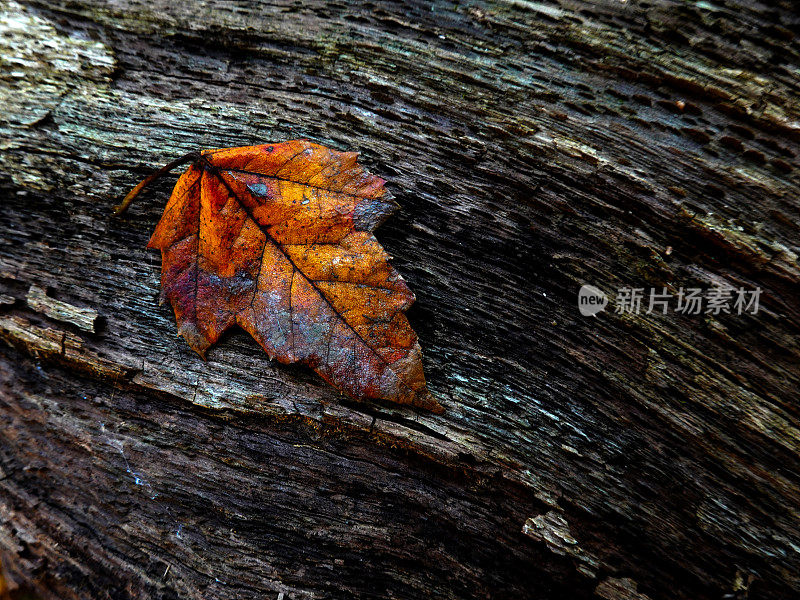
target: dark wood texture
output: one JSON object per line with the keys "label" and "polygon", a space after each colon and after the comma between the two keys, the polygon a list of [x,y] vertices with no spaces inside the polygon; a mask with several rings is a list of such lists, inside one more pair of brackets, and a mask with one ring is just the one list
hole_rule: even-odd
{"label": "dark wood texture", "polygon": [[[800,21],[792,2],[428,2],[202,2],[61,0],[8,2],[0,7],[0,485],[0,594],[49,598],[605,598],[611,600],[791,599],[800,596],[800,266],[800,161]],[[203,362],[176,336],[171,310],[157,304],[160,257],[144,248],[175,179],[156,184],[122,219],[111,218],[111,207],[151,169],[199,148],[232,147],[301,137],[362,154],[362,163],[386,180],[402,209],[376,232],[419,299],[408,315],[420,337],[430,389],[447,411],[441,416],[362,404],[341,397],[306,368],[274,365],[244,332],[228,334]],[[763,289],[759,314],[708,314],[578,314],[576,293],[587,282],[611,294],[621,286],[707,288],[717,284]]]}

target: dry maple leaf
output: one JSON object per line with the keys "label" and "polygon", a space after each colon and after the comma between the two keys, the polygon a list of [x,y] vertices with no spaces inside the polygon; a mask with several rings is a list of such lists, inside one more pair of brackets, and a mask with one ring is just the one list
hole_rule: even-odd
{"label": "dry maple leaf", "polygon": [[206,151],[190,154],[170,164],[140,183],[116,210],[120,214],[146,185],[182,163],[193,162],[179,180],[147,247],[162,250],[162,302],[169,299],[176,316],[178,332],[201,356],[234,323],[250,333],[269,355],[283,363],[307,363],[329,383],[357,399],[375,399],[414,406],[442,413],[443,409],[426,389],[421,359],[421,349],[404,313],[415,298],[371,232],[397,208],[384,188],[384,180],[368,173],[357,162],[357,153],[335,151],[302,139],[278,144]]}

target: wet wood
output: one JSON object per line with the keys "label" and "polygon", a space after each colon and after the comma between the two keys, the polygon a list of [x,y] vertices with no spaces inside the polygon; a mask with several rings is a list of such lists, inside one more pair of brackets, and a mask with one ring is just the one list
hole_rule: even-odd
{"label": "wet wood", "polygon": [[[49,598],[566,598],[644,599],[795,598],[800,592],[800,345],[798,36],[800,21],[790,4],[589,2],[353,3],[162,2],[60,0],[4,3],[0,20],[0,233],[0,590]],[[421,340],[430,389],[447,411],[441,415],[357,403],[340,396],[306,368],[273,364],[244,332],[229,334],[202,360],[177,338],[171,310],[158,304],[159,256],[144,247],[169,195],[171,180],[157,182],[121,219],[110,210],[150,169],[201,148],[233,147],[303,137],[343,150],[357,150],[368,170],[384,177],[401,208],[376,234],[418,298],[408,315]],[[761,291],[759,313],[615,313],[617,291],[624,286],[671,291],[719,286]],[[583,283],[603,289],[612,303],[594,319],[579,315],[576,294]],[[64,316],[93,315],[91,323]]]}

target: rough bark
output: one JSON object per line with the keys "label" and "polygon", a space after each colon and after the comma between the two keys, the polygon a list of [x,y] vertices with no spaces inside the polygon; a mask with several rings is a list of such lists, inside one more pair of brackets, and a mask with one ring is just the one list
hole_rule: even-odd
{"label": "rough bark", "polygon": [[[49,598],[568,598],[646,599],[793,598],[800,594],[800,482],[798,196],[800,21],[791,3],[658,2],[274,3],[56,0],[4,3],[0,23],[0,286],[0,586]],[[408,315],[420,336],[430,388],[447,411],[441,416],[362,404],[340,397],[306,368],[274,365],[242,331],[229,335],[203,361],[178,340],[169,307],[157,305],[159,258],[144,247],[171,187],[163,180],[121,220],[109,210],[151,168],[199,148],[238,146],[300,137],[362,153],[362,163],[386,179],[402,209],[377,232],[419,300]],[[617,314],[609,309],[592,319],[579,316],[575,292],[585,282],[611,293],[621,287],[706,287],[722,283],[763,290],[759,314]]]}

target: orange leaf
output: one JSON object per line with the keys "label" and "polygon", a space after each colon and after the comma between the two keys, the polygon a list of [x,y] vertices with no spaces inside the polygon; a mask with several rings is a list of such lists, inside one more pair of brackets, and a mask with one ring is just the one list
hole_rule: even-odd
{"label": "orange leaf", "polygon": [[421,349],[404,313],[415,298],[371,232],[397,208],[380,178],[370,174],[357,164],[357,153],[338,152],[302,139],[278,144],[204,151],[181,158],[139,184],[116,211],[121,212],[145,185],[179,164],[194,162],[179,179],[148,246],[162,251],[162,300],[169,300],[175,312],[179,334],[202,356],[226,329],[236,324],[248,331],[269,355],[283,363],[303,362],[315,369],[329,383],[356,399],[377,399],[440,412],[444,410],[428,392],[421,363]]}

